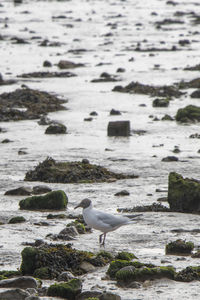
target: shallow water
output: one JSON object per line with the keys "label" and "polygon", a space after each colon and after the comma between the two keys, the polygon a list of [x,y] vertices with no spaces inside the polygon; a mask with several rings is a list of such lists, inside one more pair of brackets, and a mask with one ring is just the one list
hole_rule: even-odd
{"label": "shallow water", "polygon": [[[176,171],[185,176],[199,179],[200,156],[197,152],[200,148],[199,139],[189,139],[190,134],[199,133],[199,124],[181,125],[175,122],[153,121],[150,115],[156,116],[160,119],[166,114],[175,115],[178,108],[191,104],[198,105],[200,100],[189,98],[193,89],[187,89],[187,94],[178,99],[171,100],[168,108],[152,108],[152,98],[146,95],[134,95],[112,92],[112,88],[119,84],[124,86],[132,81],[155,85],[172,84],[181,80],[190,80],[199,76],[199,72],[183,71],[184,67],[197,64],[199,57],[199,36],[193,33],[198,30],[198,26],[193,26],[191,16],[187,15],[175,18],[174,13],[180,11],[187,13],[194,11],[198,14],[200,8],[198,2],[176,0],[177,5],[167,5],[165,1],[154,0],[148,1],[129,0],[125,1],[85,1],[81,0],[71,1],[26,1],[20,5],[14,5],[12,1],[1,1],[0,14],[0,33],[4,38],[0,43],[1,71],[4,79],[17,79],[18,83],[8,86],[0,86],[0,93],[12,91],[24,84],[31,88],[53,93],[69,101],[65,104],[68,110],[49,114],[51,119],[60,121],[68,127],[68,135],[49,136],[44,134],[46,128],[37,124],[38,120],[0,123],[0,127],[6,129],[6,133],[0,133],[0,142],[7,137],[14,142],[0,145],[0,221],[7,221],[11,216],[22,215],[28,220],[25,224],[10,225],[6,224],[0,226],[0,270],[19,268],[21,260],[20,254],[23,248],[22,242],[32,242],[36,239],[44,239],[48,233],[57,233],[64,228],[66,221],[58,220],[48,220],[49,226],[34,225],[35,222],[46,221],[47,212],[38,212],[20,211],[18,204],[22,197],[4,196],[6,190],[21,186],[32,186],[43,183],[23,182],[25,173],[49,156],[57,160],[70,161],[88,158],[91,163],[99,164],[117,172],[132,173],[139,175],[138,179],[121,180],[113,183],[83,184],[47,184],[54,189],[63,189],[69,197],[68,212],[74,213],[73,207],[82,199],[88,197],[92,199],[96,208],[116,213],[116,208],[150,204],[156,201],[158,197],[166,196],[166,192],[156,193],[156,188],[167,190],[169,171]],[[106,249],[115,252],[125,250],[133,251],[141,261],[150,262],[160,265],[162,260],[169,261],[163,265],[173,264],[178,270],[190,265],[199,265],[199,260],[188,257],[184,260],[179,260],[174,256],[166,256],[164,250],[167,242],[180,238],[193,241],[198,246],[199,234],[183,233],[177,234],[170,231],[176,228],[193,229],[198,227],[200,219],[198,215],[170,213],[144,213],[142,219],[134,225],[122,228],[108,235]],[[118,289],[112,282],[100,280],[105,274],[105,268],[85,276],[84,290],[97,284],[104,288],[116,291],[124,300],[143,299],[198,299],[200,288],[198,282],[182,283],[166,280],[152,282],[151,286],[133,290]],[[84,63],[85,67],[71,70],[79,76],[70,78],[36,79],[20,79],[16,77],[23,73],[47,70],[42,66],[44,60],[52,61],[53,67],[48,71],[59,71],[56,65],[62,58],[77,63]],[[129,138],[115,138],[107,137],[107,123],[112,120],[130,120],[132,130],[146,130],[145,135],[137,135],[134,131]],[[73,243],[75,248],[98,252],[98,231],[91,234],[80,236]],[[98,78],[102,72],[118,75],[122,81],[114,83],[91,83],[91,79]],[[150,52],[133,51],[139,42],[144,50],[153,47],[170,49],[175,45],[181,51],[155,51],[151,57]],[[156,29],[155,22],[167,18],[184,20],[184,24],[165,25],[160,29]],[[180,147],[179,161],[166,163],[161,161],[164,156],[173,155],[174,146]],[[40,47],[39,44],[46,39],[52,42],[61,42],[60,47]],[[12,38],[16,36],[25,39],[30,44],[14,44]],[[123,189],[127,189],[131,195],[121,198],[113,195]],[[99,114],[90,122],[83,121],[92,110]],[[122,116],[109,116],[112,107],[122,112]],[[183,47],[177,44],[180,39],[188,39],[191,43]],[[27,155],[17,155],[20,148],[25,148]],[[115,73],[120,66],[126,69],[125,73]],[[69,50],[86,49],[76,54]],[[155,64],[160,64],[160,68],[155,68]],[[114,151],[105,151],[106,147]],[[63,15],[67,18],[56,18]]]}

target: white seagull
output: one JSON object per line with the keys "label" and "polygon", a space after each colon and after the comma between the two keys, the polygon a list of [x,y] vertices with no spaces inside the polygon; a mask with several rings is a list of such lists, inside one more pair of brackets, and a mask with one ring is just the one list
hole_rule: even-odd
{"label": "white seagull", "polygon": [[[99,241],[100,245],[104,245],[105,244],[106,234],[108,232],[113,231],[124,225],[133,224],[134,222],[132,219],[136,217],[140,216],[143,214],[132,215],[128,217],[129,216],[117,216],[104,212],[94,209],[92,205],[92,201],[91,200],[86,198],[81,201],[74,209],[81,207],[83,208],[83,217],[86,224],[90,227],[100,231],[103,232],[99,237]],[[102,238],[103,236],[103,240],[102,242]]]}

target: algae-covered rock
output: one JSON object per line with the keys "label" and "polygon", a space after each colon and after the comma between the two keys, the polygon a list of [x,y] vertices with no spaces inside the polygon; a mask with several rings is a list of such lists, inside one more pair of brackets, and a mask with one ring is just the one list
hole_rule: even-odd
{"label": "algae-covered rock", "polygon": [[166,255],[167,254],[181,255],[185,254],[186,255],[191,254],[191,253],[194,248],[194,243],[190,242],[187,242],[183,240],[180,239],[173,242],[168,243],[165,248]]}
{"label": "algae-covered rock", "polygon": [[70,300],[75,300],[76,296],[81,293],[82,287],[82,283],[80,279],[75,278],[70,281],[65,283],[60,283],[58,284],[56,283],[50,286],[47,291],[47,295],[50,296],[61,297]]}
{"label": "algae-covered rock", "polygon": [[170,207],[171,210],[173,211],[189,213],[199,213],[200,211],[200,182],[194,179],[183,178],[181,175],[175,172],[171,172],[169,175],[168,182],[168,200]]}
{"label": "algae-covered rock", "polygon": [[60,123],[55,123],[57,124],[52,124],[48,126],[45,132],[45,134],[65,134],[67,133],[67,129],[65,125]]}
{"label": "algae-covered rock", "polygon": [[118,282],[118,284],[123,285],[128,285],[130,282],[135,281],[142,281],[156,279],[165,278],[174,279],[175,273],[176,273],[174,268],[172,267],[156,267],[150,268],[146,267],[136,268],[132,267],[134,268],[123,268],[116,273],[116,278]]}
{"label": "algae-covered rock", "polygon": [[9,221],[8,223],[11,224],[22,223],[26,221],[26,219],[22,216],[15,216],[17,217],[12,217]]}
{"label": "algae-covered rock", "polygon": [[23,275],[33,275],[39,278],[51,279],[56,278],[63,272],[67,271],[71,271],[75,275],[81,275],[86,273],[81,267],[82,262],[87,262],[96,267],[101,267],[106,265],[106,264],[111,261],[100,255],[96,255],[90,252],[85,251],[81,251],[74,249],[70,245],[54,244],[51,245],[45,244],[37,248],[35,247],[27,247],[21,252],[22,256],[21,271]]}
{"label": "algae-covered rock", "polygon": [[16,276],[20,276],[21,274],[22,273],[18,270],[4,270],[0,271],[0,280],[5,279],[11,278]]}
{"label": "algae-covered rock", "polygon": [[199,122],[200,120],[200,107],[193,105],[189,105],[185,107],[178,110],[176,114],[176,121],[178,121],[182,123],[195,122]]}
{"label": "algae-covered rock", "polygon": [[199,266],[193,267],[194,266],[190,266],[188,267],[187,267],[176,274],[175,279],[176,281],[189,282],[193,281],[194,280],[200,280],[200,268]]}
{"label": "algae-covered rock", "polygon": [[119,252],[116,256],[115,259],[125,260],[130,261],[134,259],[138,259],[137,258],[133,253],[129,252],[121,251],[123,252]]}
{"label": "algae-covered rock", "polygon": [[154,107],[168,107],[169,105],[169,99],[165,98],[157,98],[153,100],[152,105]]}
{"label": "algae-covered rock", "polygon": [[138,177],[134,175],[128,175],[120,173],[114,173],[103,167],[93,164],[81,162],[56,162],[53,158],[48,158],[41,163],[33,170],[26,173],[24,180],[29,181],[39,181],[55,183],[86,183],[99,182],[103,182],[107,181],[112,178],[121,179],[134,178]]}
{"label": "algae-covered rock", "polygon": [[35,196],[29,197],[20,201],[19,203],[20,209],[23,209],[28,210],[28,209],[32,210],[47,209],[51,209],[56,210],[65,209],[67,205],[68,200],[67,196],[64,191],[59,190],[57,191],[53,191],[42,196]]}

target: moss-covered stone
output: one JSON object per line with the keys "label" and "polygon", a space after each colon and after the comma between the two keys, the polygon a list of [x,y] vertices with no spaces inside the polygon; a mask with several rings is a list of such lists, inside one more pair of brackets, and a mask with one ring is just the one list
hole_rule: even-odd
{"label": "moss-covered stone", "polygon": [[81,251],[74,249],[69,245],[56,244],[52,245],[45,244],[37,248],[35,247],[26,247],[22,252],[22,257],[21,270],[24,275],[34,275],[35,277],[49,279],[57,278],[61,273],[70,270],[73,274],[77,275],[81,275],[86,272],[80,267],[83,262],[87,262],[91,264],[96,267],[101,267],[106,265],[110,260],[106,259],[101,255],[96,255],[90,252],[85,251]]}
{"label": "moss-covered stone", "polygon": [[34,272],[36,268],[36,259],[37,249],[32,247],[25,247],[21,253],[22,258],[22,262],[20,268],[22,274],[25,275],[32,275]]}
{"label": "moss-covered stone", "polygon": [[14,277],[22,275],[21,274],[21,272],[17,270],[2,270],[4,271],[0,271],[0,280],[6,279]]}
{"label": "moss-covered stone", "polygon": [[178,110],[176,114],[176,121],[178,121],[182,123],[195,122],[197,121],[198,123],[200,120],[200,107],[193,105],[189,105],[185,107]]}
{"label": "moss-covered stone", "polygon": [[146,267],[143,267],[139,268],[123,268],[116,273],[116,278],[119,284],[127,285],[128,284],[133,281],[142,281],[155,279],[166,278],[174,279],[176,273],[174,268],[172,267],[156,267],[150,268]]}
{"label": "moss-covered stone", "polygon": [[193,281],[194,280],[200,280],[200,267],[198,266],[194,267],[196,266],[190,266],[188,267],[187,267],[176,274],[175,279],[176,281],[189,282]]}
{"label": "moss-covered stone", "polygon": [[175,172],[171,172],[169,175],[168,182],[168,200],[170,207],[171,211],[190,213],[199,213],[200,211],[200,184],[198,180],[192,179],[184,178],[179,174]]}
{"label": "moss-covered stone", "polygon": [[25,181],[39,181],[55,183],[85,183],[100,182],[104,182],[112,178],[118,179],[137,178],[137,176],[133,175],[128,175],[120,173],[114,173],[103,167],[93,164],[81,162],[56,162],[53,158],[48,158],[34,168],[36,170],[28,171],[25,176]]}
{"label": "moss-covered stone", "polygon": [[77,220],[74,221],[67,224],[67,227],[74,226],[75,226],[75,227],[79,234],[84,234],[86,231],[85,225],[82,223],[81,223]]}
{"label": "moss-covered stone", "polygon": [[119,252],[116,256],[115,259],[125,260],[130,261],[134,259],[138,259],[137,258],[133,253],[122,251],[123,252]]}
{"label": "moss-covered stone", "polygon": [[50,296],[61,297],[69,300],[73,300],[75,299],[77,295],[81,293],[82,285],[81,280],[76,278],[66,283],[62,283],[58,284],[56,283],[50,286],[47,291],[47,295]]}
{"label": "moss-covered stone", "polygon": [[56,210],[65,209],[67,205],[68,200],[67,196],[64,191],[59,190],[57,191],[53,191],[42,196],[35,196],[29,197],[20,201],[19,203],[20,209],[24,209],[26,210],[30,209],[31,210],[50,209]]}
{"label": "moss-covered stone", "polygon": [[27,220],[22,216],[15,216],[17,217],[12,217],[9,221],[8,223],[10,224],[21,223],[25,222]]}
{"label": "moss-covered stone", "polygon": [[157,98],[153,100],[152,105],[154,107],[168,107],[169,105],[169,99],[165,98]]}
{"label": "moss-covered stone", "polygon": [[167,254],[172,254],[176,255],[191,254],[191,253],[194,248],[194,243],[190,242],[186,242],[180,239],[173,242],[168,243],[165,248],[166,255]]}
{"label": "moss-covered stone", "polygon": [[136,268],[146,267],[150,268],[155,267],[154,265],[150,264],[144,264],[138,261],[134,261],[122,260],[118,259],[111,262],[107,271],[107,274],[111,277],[109,278],[114,279],[117,272],[121,269],[125,267],[130,266]]}

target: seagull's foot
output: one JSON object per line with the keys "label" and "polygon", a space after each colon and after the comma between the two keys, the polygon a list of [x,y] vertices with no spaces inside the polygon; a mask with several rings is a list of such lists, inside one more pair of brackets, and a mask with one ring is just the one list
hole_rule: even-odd
{"label": "seagull's foot", "polygon": [[102,238],[103,234],[102,233],[99,237],[99,244],[102,245]]}

